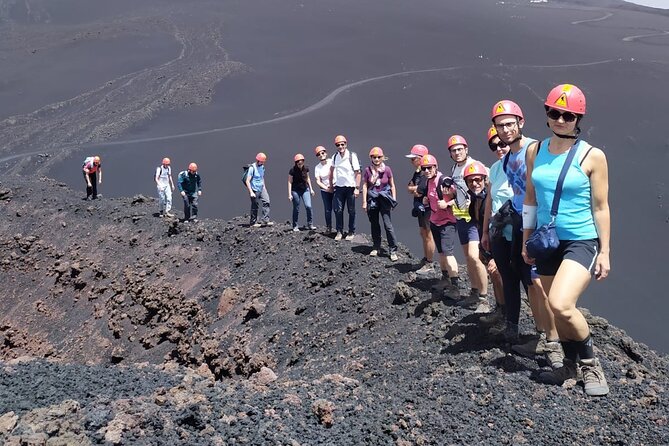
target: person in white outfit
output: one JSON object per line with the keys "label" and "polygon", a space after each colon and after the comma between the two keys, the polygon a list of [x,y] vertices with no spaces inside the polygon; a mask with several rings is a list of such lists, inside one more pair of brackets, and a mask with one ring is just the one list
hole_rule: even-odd
{"label": "person in white outfit", "polygon": [[156,168],[154,179],[156,183],[159,199],[159,213],[160,217],[174,217],[174,214],[170,213],[172,206],[172,192],[175,188],[172,177],[170,164],[172,163],[169,158],[165,157],[162,161],[161,165]]}

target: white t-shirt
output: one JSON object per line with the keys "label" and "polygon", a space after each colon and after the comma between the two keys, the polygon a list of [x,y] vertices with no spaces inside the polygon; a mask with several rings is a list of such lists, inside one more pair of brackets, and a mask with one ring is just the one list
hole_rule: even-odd
{"label": "white t-shirt", "polygon": [[344,187],[356,187],[355,178],[355,171],[360,171],[361,169],[357,155],[347,149],[344,153],[343,158],[339,152],[337,152],[333,155],[334,173],[333,181],[335,186]]}
{"label": "white t-shirt", "polygon": [[156,168],[156,170],[155,174],[158,178],[158,186],[163,186],[161,187],[170,186],[171,167],[164,168],[162,165]]}
{"label": "white t-shirt", "polygon": [[[467,191],[468,188],[464,179],[464,172],[465,168],[475,160],[468,156],[462,166],[456,164],[453,166],[451,176],[455,183],[459,185],[462,188],[456,188],[457,194],[456,206],[458,205],[462,206],[466,208],[465,204],[467,197],[464,191]],[[466,209],[462,209],[463,211]]]}
{"label": "white t-shirt", "polygon": [[330,174],[330,170],[332,163],[332,159],[327,159],[325,164],[319,163],[315,166],[314,171],[316,178],[320,180],[320,182],[326,185],[326,186],[330,186],[329,176]]}

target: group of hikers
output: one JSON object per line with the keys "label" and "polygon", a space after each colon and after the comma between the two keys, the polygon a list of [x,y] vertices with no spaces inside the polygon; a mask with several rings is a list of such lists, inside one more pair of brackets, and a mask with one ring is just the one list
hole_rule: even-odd
{"label": "group of hikers", "polygon": [[[603,396],[610,391],[600,363],[595,355],[588,322],[575,305],[594,275],[598,281],[607,277],[610,269],[610,220],[608,200],[608,168],[604,152],[581,139],[579,125],[586,112],[586,95],[576,86],[562,83],[551,90],[544,102],[547,124],[553,135],[539,142],[523,134],[525,119],[521,106],[508,99],[494,103],[486,141],[496,161],[489,167],[469,156],[467,140],[459,134],[448,138],[447,149],[453,163],[446,175],[441,171],[436,157],[425,145],[415,144],[408,155],[413,173],[406,190],[413,198],[412,214],[417,220],[424,255],[415,272],[418,277],[441,273],[441,278],[432,290],[457,304],[483,314],[479,321],[493,335],[503,336],[515,353],[531,357],[543,356],[551,368],[538,374],[539,382],[560,385],[569,379],[582,380],[586,395]],[[330,157],[324,145],[313,149],[318,160],[313,173],[322,198],[327,234],[334,234],[334,240],[353,240],[356,232],[356,199],[362,195],[362,207],[370,222],[372,239],[371,256],[381,255],[381,221],[384,226],[390,261],[398,261],[396,236],[390,216],[398,201],[394,175],[380,146],[369,150],[369,163],[364,169],[357,154],[349,149],[347,138],[341,134],[334,138],[335,153]],[[287,178],[288,198],[292,203],[292,231],[301,231],[298,222],[301,204],[306,209],[306,229],[315,230],[311,199],[315,192],[304,155],[297,153]],[[250,227],[270,226],[270,197],[264,182],[267,154],[258,152],[253,163],[245,167],[243,182],[251,199]],[[197,199],[201,194],[201,182],[195,162],[178,175],[177,186],[184,200],[184,221],[197,221]],[[168,157],[155,171],[161,216],[171,217],[171,192],[174,188]],[[528,298],[537,333],[525,344],[518,343],[522,287]],[[97,199],[96,181],[103,181],[99,157],[89,157],[84,164],[88,198]],[[461,292],[458,265],[454,254],[456,234],[463,252],[472,289]],[[489,280],[494,292],[495,308],[488,303]],[[345,232],[344,209],[349,213]]]}

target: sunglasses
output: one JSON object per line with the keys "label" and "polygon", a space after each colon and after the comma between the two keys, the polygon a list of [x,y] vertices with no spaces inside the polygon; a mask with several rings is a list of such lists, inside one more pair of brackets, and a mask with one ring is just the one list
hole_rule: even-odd
{"label": "sunglasses", "polygon": [[384,158],[381,156],[371,156],[370,158],[375,160]]}
{"label": "sunglasses", "polygon": [[505,148],[509,145],[505,142],[500,140],[498,143],[490,142],[488,144],[491,151],[495,151],[499,148]]}
{"label": "sunglasses", "polygon": [[318,156],[325,155],[327,155],[326,151],[320,151],[318,154]]}
{"label": "sunglasses", "polygon": [[561,112],[555,109],[550,109],[545,113],[549,119],[557,121],[561,116],[564,122],[574,122],[578,117],[577,115],[571,112]]}
{"label": "sunglasses", "polygon": [[347,145],[346,143],[336,143],[335,146],[338,147],[343,147]]}
{"label": "sunglasses", "polygon": [[473,183],[480,183],[484,181],[484,178],[482,177],[469,177],[465,180],[472,182]]}
{"label": "sunglasses", "polygon": [[423,171],[427,171],[435,167],[436,166],[424,166],[426,167],[421,167],[422,172]]}

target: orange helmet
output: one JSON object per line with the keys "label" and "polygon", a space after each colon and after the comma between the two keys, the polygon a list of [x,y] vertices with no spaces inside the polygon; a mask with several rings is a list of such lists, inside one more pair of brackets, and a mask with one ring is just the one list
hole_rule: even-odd
{"label": "orange helmet", "polygon": [[166,157],[164,159],[163,157],[162,164],[165,165],[170,165],[171,163],[171,162],[170,158]]}
{"label": "orange helmet", "polygon": [[303,155],[298,153],[294,157],[294,162],[300,161],[300,160],[304,161],[305,159]]}
{"label": "orange helmet", "polygon": [[191,162],[188,167],[188,170],[191,172],[197,172],[198,168],[197,164],[193,162]]}
{"label": "orange helmet", "polygon": [[570,84],[562,84],[553,88],[548,95],[545,102],[545,106],[559,110],[571,112],[580,115],[584,115],[586,112],[586,99],[584,94],[577,86]]}
{"label": "orange helmet", "polygon": [[421,167],[425,167],[432,166],[438,167],[438,163],[436,159],[433,155],[423,155],[421,162]]}
{"label": "orange helmet", "polygon": [[265,162],[267,159],[266,153],[260,152],[256,155],[256,161],[263,162]]}
{"label": "orange helmet", "polygon": [[429,150],[426,146],[419,144],[415,144],[411,149],[410,154],[406,155],[404,155],[408,158],[421,158],[425,155],[429,154]]}
{"label": "orange helmet", "polygon": [[477,161],[474,161],[465,168],[463,177],[466,178],[470,176],[479,175],[486,177],[489,176],[486,167],[481,163]]}
{"label": "orange helmet", "polygon": [[487,139],[488,143],[495,137],[497,136],[497,131],[494,125],[492,125],[488,130],[487,135]]}
{"label": "orange helmet", "polygon": [[101,161],[101,160],[100,156],[94,156],[93,163],[94,161],[94,163],[99,165]]}
{"label": "orange helmet", "polygon": [[384,155],[383,151],[381,147],[374,147],[370,150],[369,155],[370,157],[374,156],[378,156],[383,157]]}
{"label": "orange helmet", "polygon": [[463,136],[459,135],[452,135],[448,140],[447,148],[449,149],[455,145],[460,144],[464,145],[465,147],[469,147],[466,140]]}
{"label": "orange helmet", "polygon": [[327,152],[324,146],[317,146],[314,150],[314,151],[317,156],[320,152]]}
{"label": "orange helmet", "polygon": [[338,143],[347,143],[347,140],[345,136],[341,135],[337,135],[334,140],[335,145]]}
{"label": "orange helmet", "polygon": [[497,116],[504,115],[512,115],[517,117],[520,119],[524,119],[524,116],[522,110],[519,105],[512,101],[508,100],[501,100],[494,104],[491,114],[491,118],[494,122],[494,120]]}

